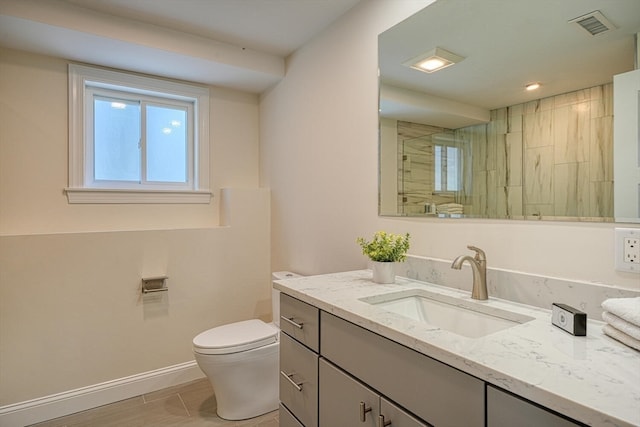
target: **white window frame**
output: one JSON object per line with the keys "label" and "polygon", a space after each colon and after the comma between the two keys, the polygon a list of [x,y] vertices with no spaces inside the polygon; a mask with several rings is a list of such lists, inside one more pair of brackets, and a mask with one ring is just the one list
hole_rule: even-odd
{"label": "white window frame", "polygon": [[[209,90],[203,87],[76,64],[69,64],[69,185],[65,190],[69,203],[210,203],[211,193],[209,186]],[[93,140],[92,133],[93,107],[93,93],[109,90],[144,97],[158,98],[176,101],[192,106],[193,119],[189,125],[188,131],[193,137],[188,149],[189,173],[188,183],[139,183],[104,181],[96,182],[93,178]]]}

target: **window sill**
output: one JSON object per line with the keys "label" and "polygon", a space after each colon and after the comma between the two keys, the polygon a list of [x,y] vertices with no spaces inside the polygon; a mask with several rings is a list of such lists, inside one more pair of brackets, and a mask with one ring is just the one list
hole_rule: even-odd
{"label": "window sill", "polygon": [[210,203],[212,195],[211,191],[185,191],[163,190],[134,190],[112,189],[80,188],[66,188],[64,191],[67,196],[69,204],[206,204]]}

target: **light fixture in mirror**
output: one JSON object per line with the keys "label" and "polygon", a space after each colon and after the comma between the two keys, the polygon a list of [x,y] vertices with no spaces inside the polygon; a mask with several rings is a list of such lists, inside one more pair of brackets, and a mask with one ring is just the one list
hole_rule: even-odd
{"label": "light fixture in mirror", "polygon": [[[614,4],[607,0],[538,0],[533,10],[528,0],[473,2],[466,0],[439,0],[379,36],[380,98],[380,214],[418,216],[609,221],[614,221],[613,112],[613,76],[634,70],[635,35],[640,31],[640,3],[636,0],[617,0]],[[422,73],[403,65],[407,58],[414,58],[433,45],[445,46],[466,59],[443,73]],[[594,37],[571,21],[597,10],[613,28]],[[639,177],[615,174],[615,185],[638,189]],[[525,91],[522,87],[528,82],[545,82],[536,91]]]}
{"label": "light fixture in mirror", "polygon": [[541,84],[537,82],[533,82],[535,83],[530,83],[525,86],[525,89],[528,91],[534,91],[540,88],[541,86]]}
{"label": "light fixture in mirror", "polygon": [[404,65],[408,66],[413,69],[423,72],[430,73],[442,70],[463,60],[464,58],[460,56],[441,48],[437,47],[428,52],[413,58],[405,62]]}

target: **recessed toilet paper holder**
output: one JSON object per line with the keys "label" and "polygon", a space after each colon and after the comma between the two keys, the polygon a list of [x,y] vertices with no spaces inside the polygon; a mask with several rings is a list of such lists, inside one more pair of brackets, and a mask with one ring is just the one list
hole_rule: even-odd
{"label": "recessed toilet paper holder", "polygon": [[142,293],[144,294],[148,293],[168,291],[168,287],[166,285],[166,281],[168,278],[168,276],[158,276],[152,277],[142,278]]}

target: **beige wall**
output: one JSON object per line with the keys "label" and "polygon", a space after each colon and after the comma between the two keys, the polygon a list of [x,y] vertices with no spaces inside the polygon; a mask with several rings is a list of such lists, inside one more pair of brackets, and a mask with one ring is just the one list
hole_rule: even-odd
{"label": "beige wall", "polygon": [[210,87],[211,188],[215,196],[211,205],[166,205],[159,209],[153,205],[69,205],[62,190],[67,186],[68,158],[67,61],[13,50],[0,49],[0,115],[2,122],[0,129],[0,235],[64,232],[208,227],[218,225],[219,189],[225,187],[256,187],[258,182],[258,99],[255,95],[219,88]]}
{"label": "beige wall", "polygon": [[411,232],[413,237],[412,254],[450,259],[467,251],[466,244],[475,244],[486,250],[490,266],[565,278],[607,283],[615,286],[640,289],[638,275],[614,271],[614,224],[597,224],[487,220],[445,220],[382,218],[377,217],[377,153],[378,149],[377,86],[377,35],[428,2],[372,0],[360,3],[339,21],[288,59],[286,76],[278,86],[261,98],[261,180],[272,189],[272,256],[274,269],[288,268],[307,274],[346,270],[364,267],[366,262],[355,242],[356,236],[369,235],[379,228],[397,232]]}
{"label": "beige wall", "polygon": [[[270,191],[258,189],[258,96],[211,87],[211,183],[216,199],[209,205],[69,205],[62,191],[67,184],[67,64],[65,60],[8,50],[0,50],[0,406],[116,379],[193,360],[191,341],[198,332],[224,323],[256,317],[270,320]],[[140,277],[168,274],[169,292],[140,297]],[[219,191],[222,186],[235,189]]]}
{"label": "beige wall", "polygon": [[260,144],[261,184],[272,189],[272,267],[289,269],[307,274],[362,268],[365,264],[355,243],[356,237],[377,228],[377,151],[378,143],[377,34],[428,4],[429,0],[406,0],[396,1],[373,0],[361,2],[326,31],[288,58],[285,78],[274,88],[262,95],[260,114]]}

